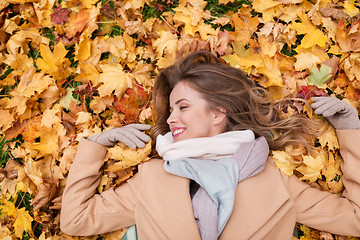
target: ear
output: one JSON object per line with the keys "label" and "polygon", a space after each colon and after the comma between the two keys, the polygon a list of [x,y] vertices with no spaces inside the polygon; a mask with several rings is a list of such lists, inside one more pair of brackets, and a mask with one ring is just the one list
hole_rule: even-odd
{"label": "ear", "polygon": [[226,111],[225,109],[221,107],[217,107],[217,108],[213,113],[213,121],[214,125],[221,125],[225,124],[226,116]]}

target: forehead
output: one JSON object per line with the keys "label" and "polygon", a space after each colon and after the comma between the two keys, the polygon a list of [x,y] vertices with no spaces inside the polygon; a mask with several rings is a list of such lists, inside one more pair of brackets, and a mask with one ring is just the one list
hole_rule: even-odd
{"label": "forehead", "polygon": [[202,100],[202,98],[199,92],[198,92],[186,82],[182,81],[183,82],[178,83],[171,92],[169,98],[170,104],[174,103],[180,99],[193,100],[201,98]]}

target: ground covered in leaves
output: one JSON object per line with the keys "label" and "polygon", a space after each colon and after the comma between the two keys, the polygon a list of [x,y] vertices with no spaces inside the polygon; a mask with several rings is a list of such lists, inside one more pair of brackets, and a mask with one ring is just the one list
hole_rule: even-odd
{"label": "ground covered in leaves", "polygon": [[[245,70],[252,79],[269,90],[274,100],[283,99],[299,99],[290,101],[282,109],[283,118],[296,114],[305,114],[310,118],[317,118],[306,103],[312,96],[333,95],[360,109],[360,3],[353,0],[173,0],[125,0],[121,1],[99,0],[0,0],[0,203],[0,239],[80,239],[64,235],[59,229],[59,210],[61,206],[61,196],[69,169],[75,154],[79,139],[110,128],[134,122],[153,124],[151,94],[154,78],[159,71],[170,64],[179,56],[201,49],[208,49],[233,66]],[[292,146],[271,153],[276,160],[276,164],[286,175],[296,174],[300,179],[326,191],[341,194],[343,188],[341,177],[339,148],[334,129],[322,118],[326,131],[319,138],[311,140],[316,148],[316,154],[307,153],[305,149]],[[151,156],[151,143],[143,149],[135,151],[117,146],[109,150],[98,191],[101,192],[130,178],[137,165]],[[298,224],[299,239],[356,239],[350,237],[336,236]],[[124,231],[89,237],[88,239],[120,239]]]}

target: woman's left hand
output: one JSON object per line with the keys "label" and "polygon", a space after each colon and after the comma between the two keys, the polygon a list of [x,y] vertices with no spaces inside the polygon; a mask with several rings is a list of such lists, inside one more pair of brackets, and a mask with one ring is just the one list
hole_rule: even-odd
{"label": "woman's left hand", "polygon": [[315,113],[323,115],[333,126],[336,129],[360,129],[360,122],[357,110],[352,106],[334,97],[313,97],[311,107],[315,109]]}

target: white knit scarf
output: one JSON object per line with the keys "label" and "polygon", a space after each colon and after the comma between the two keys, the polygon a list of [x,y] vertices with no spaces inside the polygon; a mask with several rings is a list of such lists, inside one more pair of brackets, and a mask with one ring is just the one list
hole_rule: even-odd
{"label": "white knit scarf", "polygon": [[184,140],[178,142],[174,142],[171,132],[164,135],[158,135],[156,142],[156,149],[159,155],[166,161],[172,161],[187,158],[205,159],[212,160],[217,160],[221,159],[225,157],[231,157],[240,145],[240,144],[250,142],[255,140],[254,133],[250,130],[245,130],[241,131],[232,131],[223,133],[212,137],[208,137],[196,138]]}

